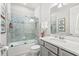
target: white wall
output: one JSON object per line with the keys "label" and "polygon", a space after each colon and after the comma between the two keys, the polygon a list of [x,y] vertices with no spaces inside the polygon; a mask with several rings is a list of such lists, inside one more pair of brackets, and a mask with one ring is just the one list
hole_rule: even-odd
{"label": "white wall", "polygon": [[47,22],[48,28],[46,34],[50,34],[50,10],[51,4],[47,3],[45,4],[41,4],[41,23]]}
{"label": "white wall", "polygon": [[41,14],[40,10],[40,6],[36,7],[38,8],[35,8],[34,12],[34,16],[40,19],[40,12]]}
{"label": "white wall", "polygon": [[40,5],[36,8],[35,8],[34,12],[34,16],[37,18],[38,18],[39,21],[38,26],[38,36],[40,36],[40,13],[41,15],[40,8],[41,8]]}
{"label": "white wall", "polygon": [[34,11],[22,5],[16,4],[11,4],[11,15],[14,16],[33,16],[34,15]]}
{"label": "white wall", "polygon": [[[50,34],[50,10],[51,4],[47,3],[42,3],[41,2],[40,7],[36,8],[35,11],[35,16],[39,18],[40,25],[41,27],[41,24],[47,23],[48,28],[46,32],[46,34]],[[42,30],[40,27],[40,32]]]}

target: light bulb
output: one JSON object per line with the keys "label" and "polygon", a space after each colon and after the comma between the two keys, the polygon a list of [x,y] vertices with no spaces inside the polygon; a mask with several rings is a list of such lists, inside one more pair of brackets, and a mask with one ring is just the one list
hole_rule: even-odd
{"label": "light bulb", "polygon": [[62,7],[62,5],[63,4],[59,3],[58,8]]}

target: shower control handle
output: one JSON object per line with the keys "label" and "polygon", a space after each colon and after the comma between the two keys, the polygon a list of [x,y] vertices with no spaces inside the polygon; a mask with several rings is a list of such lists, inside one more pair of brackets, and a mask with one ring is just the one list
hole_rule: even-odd
{"label": "shower control handle", "polygon": [[27,44],[25,41],[24,44]]}
{"label": "shower control handle", "polygon": [[11,47],[14,47],[12,44]]}

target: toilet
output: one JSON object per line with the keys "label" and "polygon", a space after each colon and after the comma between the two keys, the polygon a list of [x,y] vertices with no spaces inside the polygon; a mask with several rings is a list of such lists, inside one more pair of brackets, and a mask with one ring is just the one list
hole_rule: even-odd
{"label": "toilet", "polygon": [[31,48],[31,52],[32,56],[36,56],[40,55],[40,45],[33,45]]}

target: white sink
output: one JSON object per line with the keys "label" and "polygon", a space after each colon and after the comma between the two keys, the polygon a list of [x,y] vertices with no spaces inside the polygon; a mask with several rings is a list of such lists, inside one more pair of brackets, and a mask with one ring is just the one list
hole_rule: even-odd
{"label": "white sink", "polygon": [[51,37],[48,39],[52,41],[53,40],[54,40],[58,42],[65,43],[66,44],[67,43],[71,43],[79,45],[79,43],[69,40],[64,38],[65,39],[60,39],[57,37],[58,38],[52,37]]}
{"label": "white sink", "polygon": [[[73,46],[74,45],[79,46],[79,43],[76,42],[72,40],[66,39],[65,37],[61,37],[64,39],[59,39],[59,37],[57,36],[51,36],[43,38],[49,40],[47,41],[55,42],[61,44],[67,45],[70,44],[68,45]],[[70,45],[71,44],[73,45]]]}

